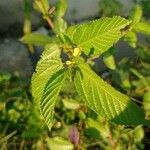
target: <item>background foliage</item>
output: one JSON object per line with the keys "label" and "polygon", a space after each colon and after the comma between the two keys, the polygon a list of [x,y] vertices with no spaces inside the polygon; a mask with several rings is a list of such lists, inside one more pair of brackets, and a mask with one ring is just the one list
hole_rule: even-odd
{"label": "background foliage", "polygon": [[[48,149],[57,150],[62,149],[66,150],[77,149],[112,149],[117,150],[130,149],[128,150],[137,149],[145,149],[149,147],[149,133],[150,131],[148,127],[138,126],[137,127],[131,126],[116,125],[99,116],[91,110],[88,109],[77,94],[73,84],[69,82],[66,83],[61,90],[55,110],[56,114],[54,114],[54,125],[50,133],[46,126],[45,126],[37,109],[33,109],[34,105],[30,91],[30,79],[21,78],[18,73],[13,74],[1,72],[0,75],[0,117],[0,148],[3,149]],[[145,18],[148,18],[148,12],[149,10],[147,1],[142,1],[140,6],[138,5],[130,17],[134,20],[133,23],[137,24],[133,32],[129,32],[124,38],[134,49],[135,55],[134,59],[124,58],[120,61],[116,63],[112,54],[114,54],[117,48],[111,48],[108,52],[103,54],[103,59],[107,68],[105,72],[101,73],[102,77],[118,89],[131,97],[141,107],[145,110],[147,119],[150,119],[150,104],[149,106],[150,98],[150,67],[149,63],[150,51],[150,40],[148,35],[142,35],[144,43],[139,42],[137,32],[149,34],[149,26]],[[67,3],[64,1],[59,1],[53,15],[51,15],[53,22],[50,21],[47,12],[49,9],[46,3],[43,4],[46,5],[44,11],[39,5],[38,0],[35,4],[36,9],[41,9],[42,15],[56,34],[63,32],[66,30],[67,25],[63,18],[66,8]],[[25,36],[21,39],[23,42],[28,44],[29,52],[33,53],[36,50],[34,45],[41,45],[43,46],[51,41],[56,40],[52,33],[51,38],[38,34],[30,34],[31,30],[30,21],[30,15],[28,7],[28,1],[26,0],[26,19],[24,26],[24,30]],[[109,1],[102,0],[101,5],[102,9],[101,16],[118,15],[121,5],[119,1],[115,1],[113,7],[110,8]],[[47,48],[42,57],[43,59],[51,49]],[[43,75],[43,80],[41,80],[40,87],[42,88],[44,80],[48,77]],[[94,70],[95,62],[89,60],[89,63]],[[47,64],[51,63],[51,54],[46,61]],[[56,61],[56,66],[62,67],[59,61]],[[139,18],[137,17],[142,16],[141,8],[138,7],[143,7],[143,12],[144,16]],[[42,58],[39,64],[39,69],[42,68]],[[36,76],[34,76],[32,80],[36,80]],[[38,98],[41,93],[38,91]],[[139,23],[141,26],[137,27]],[[57,49],[56,45],[53,46]],[[54,72],[56,68],[54,66]]]}

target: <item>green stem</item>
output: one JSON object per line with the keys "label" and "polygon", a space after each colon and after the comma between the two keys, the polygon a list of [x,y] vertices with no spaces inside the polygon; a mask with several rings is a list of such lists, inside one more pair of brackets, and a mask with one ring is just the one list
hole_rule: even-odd
{"label": "green stem", "polygon": [[9,139],[14,136],[17,132],[18,131],[15,131],[11,133],[1,139],[0,140],[0,144],[7,141]]}

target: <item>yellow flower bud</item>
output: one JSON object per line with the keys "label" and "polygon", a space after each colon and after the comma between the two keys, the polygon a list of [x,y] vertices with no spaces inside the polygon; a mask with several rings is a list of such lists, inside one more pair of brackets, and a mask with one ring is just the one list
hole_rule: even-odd
{"label": "yellow flower bud", "polygon": [[66,61],[66,63],[67,65],[71,65],[73,63],[70,61]]}
{"label": "yellow flower bud", "polygon": [[73,56],[75,57],[80,55],[81,54],[81,50],[78,48],[74,48]]}

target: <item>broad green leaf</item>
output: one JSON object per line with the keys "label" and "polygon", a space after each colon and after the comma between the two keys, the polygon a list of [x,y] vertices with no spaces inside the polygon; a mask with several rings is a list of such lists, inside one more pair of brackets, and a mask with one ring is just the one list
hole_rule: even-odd
{"label": "broad green leaf", "polygon": [[35,100],[39,102],[41,99],[42,94],[45,86],[48,80],[54,72],[58,71],[59,70],[63,67],[60,57],[60,54],[61,52],[59,48],[56,44],[49,44],[51,45],[47,45],[40,60],[37,65],[36,70],[37,71],[33,74],[32,81],[32,94]]}
{"label": "broad green leaf", "polygon": [[129,43],[130,46],[134,48],[136,47],[137,40],[137,36],[136,33],[135,33],[131,31],[129,32],[124,36],[124,40]]}
{"label": "broad green leaf", "polygon": [[47,142],[50,149],[53,150],[73,150],[74,147],[73,144],[72,144],[68,141],[63,138],[59,137],[53,137],[55,138],[50,138],[46,139]]}
{"label": "broad green leaf", "polygon": [[51,76],[46,84],[40,103],[40,109],[41,113],[43,116],[46,123],[49,128],[50,130],[53,124],[53,120],[54,108],[57,101],[57,98],[61,89],[65,79],[66,79],[66,71],[67,73],[66,69],[62,68],[64,69],[61,69],[55,73]]}
{"label": "broad green leaf", "polygon": [[26,44],[32,44],[38,46],[46,46],[44,45],[52,43],[53,39],[48,36],[42,34],[36,33],[29,33],[31,34],[27,34],[20,39],[20,41],[21,41]]}
{"label": "broad green leaf", "polygon": [[130,18],[132,20],[132,24],[136,24],[136,23],[140,22],[140,21],[142,17],[142,12],[143,14],[142,9],[140,5],[136,5]]}
{"label": "broad green leaf", "polygon": [[60,33],[58,36],[58,37],[61,42],[61,43],[71,45],[73,45],[73,43],[72,43],[70,38],[65,34],[64,33]]}
{"label": "broad green leaf", "polygon": [[119,40],[122,36],[121,30],[122,30],[131,23],[130,22],[130,21],[118,16],[117,16],[110,18],[106,18],[98,19],[98,20],[87,23],[70,27],[67,31],[67,34],[74,44],[81,48],[85,54],[98,55],[102,54],[104,52]]}
{"label": "broad green leaf", "polygon": [[137,23],[133,28],[134,31],[139,32],[145,34],[150,35],[150,24],[149,24],[146,22],[139,22],[141,23]]}
{"label": "broad green leaf", "polygon": [[99,115],[100,115],[118,124],[132,125],[145,124],[150,125],[150,121],[145,120],[144,118],[145,116],[143,111],[135,104],[131,101],[129,97],[123,94],[116,90],[94,73],[88,66],[84,64],[80,64],[77,69],[76,71],[75,80],[74,80],[77,91],[82,98],[90,109],[91,109]]}

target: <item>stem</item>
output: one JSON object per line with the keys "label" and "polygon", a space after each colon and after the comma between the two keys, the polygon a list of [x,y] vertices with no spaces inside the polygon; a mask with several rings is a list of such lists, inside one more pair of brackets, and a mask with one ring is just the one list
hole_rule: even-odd
{"label": "stem", "polygon": [[132,97],[130,97],[131,99],[132,100],[137,103],[142,105],[143,103],[140,101]]}
{"label": "stem", "polygon": [[[23,29],[24,35],[26,35],[30,33],[31,33],[31,7],[29,1],[30,0],[24,0],[24,20]],[[29,53],[33,54],[35,52],[34,48],[31,44],[27,44],[27,48]]]}
{"label": "stem", "polygon": [[34,54],[35,51],[33,45],[29,44],[28,43],[27,47],[30,53],[33,54]]}
{"label": "stem", "polygon": [[50,17],[47,17],[46,20],[47,21],[49,26],[53,29],[54,27],[53,23]]}
{"label": "stem", "polygon": [[78,145],[77,148],[77,150],[85,150],[82,146]]}
{"label": "stem", "polygon": [[110,132],[109,136],[111,147],[112,145],[112,150],[115,150],[117,145],[117,143],[113,140],[112,133]]}
{"label": "stem", "polygon": [[[46,21],[47,21],[49,26],[53,29],[54,27],[53,23],[50,17],[46,15]],[[41,3],[43,7],[45,9],[45,13],[47,11],[45,7],[44,6],[44,5],[42,0]],[[54,10],[55,9],[52,9],[52,13]],[[48,15],[48,12],[47,13]]]}
{"label": "stem", "polygon": [[99,58],[101,56],[93,56],[88,58],[87,57],[87,62],[92,61],[95,59]]}
{"label": "stem", "polygon": [[0,144],[7,141],[9,139],[14,136],[17,132],[18,131],[15,131],[11,133],[0,139]]}
{"label": "stem", "polygon": [[20,145],[20,146],[19,150],[23,150],[24,144],[25,144],[25,140],[23,140]]}

